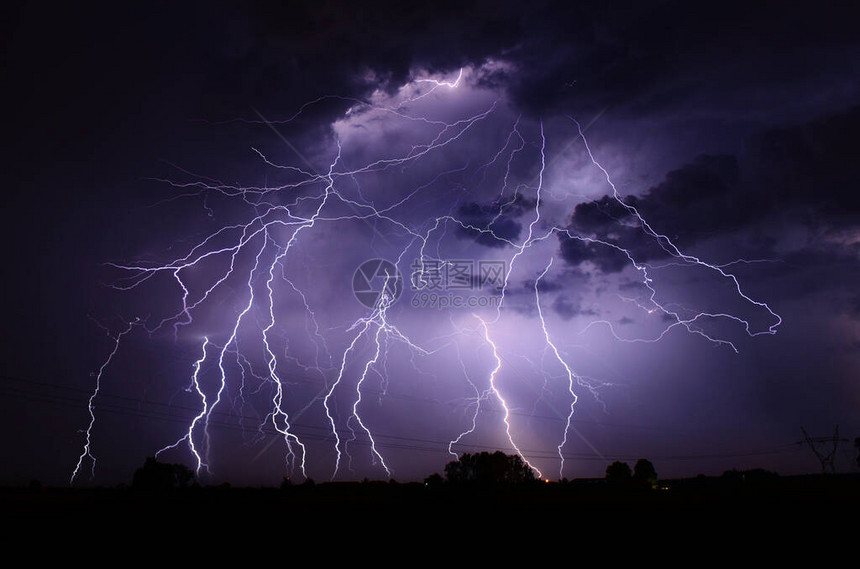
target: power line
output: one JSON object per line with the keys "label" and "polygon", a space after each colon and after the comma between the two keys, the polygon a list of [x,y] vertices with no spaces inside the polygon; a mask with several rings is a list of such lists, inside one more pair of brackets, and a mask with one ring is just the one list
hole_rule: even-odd
{"label": "power line", "polygon": [[[187,426],[200,410],[188,407],[143,400],[134,397],[102,395],[106,398],[112,398],[133,403],[142,403],[165,408],[170,411],[155,412],[111,403],[101,403],[96,407],[102,411],[123,415],[159,419],[164,421],[180,423]],[[385,448],[425,452],[446,453],[450,441],[445,441],[380,433],[374,433],[378,446]],[[652,460],[679,461],[758,456],[783,453],[792,449],[793,444],[771,449],[701,454],[652,456]],[[224,411],[212,413],[224,418],[209,420],[209,425],[221,429],[248,433],[251,429],[241,424],[245,420],[260,420],[260,416],[254,417]],[[293,423],[291,432],[305,440],[323,441],[332,439],[332,429],[303,423]],[[87,400],[51,394],[35,394],[19,390],[10,390],[13,396],[35,401],[46,401],[76,407]],[[636,460],[640,456],[604,452],[604,458],[597,457],[590,453],[568,453],[562,455],[565,459],[594,461],[617,460]],[[523,453],[527,458],[553,460],[559,457],[556,452],[534,449],[523,449]],[[5,380],[20,381],[54,387],[60,387],[71,391],[89,394],[86,390],[44,382],[31,381],[0,375]],[[500,450],[514,452],[514,448],[504,449],[492,445],[457,443],[457,447],[480,450]],[[255,427],[253,431],[269,436],[283,437],[283,434],[267,423]],[[369,440],[356,439],[348,441],[350,445],[370,446]],[[348,429],[337,429],[338,434],[345,436],[356,434]],[[185,415],[168,412],[177,410],[190,411],[195,415]],[[226,419],[238,419],[238,424]],[[581,421],[600,424],[595,421]]]}
{"label": "power line", "polygon": [[[671,433],[678,433],[680,432],[666,427],[647,425],[640,425],[617,423],[579,418],[574,416],[572,422],[579,424],[590,424],[607,427],[641,430],[653,430]],[[200,409],[191,407],[166,403],[134,397],[102,392],[99,393],[99,398],[117,399],[174,409],[180,409],[192,412],[196,415]],[[80,393],[85,396],[83,400],[76,400],[85,403],[92,393],[88,390],[59,384],[4,375],[0,375],[0,380],[9,381],[14,381],[54,388],[59,388]],[[361,394],[386,398],[404,399],[417,402],[430,403],[442,406],[449,405],[434,399],[403,394],[399,394],[364,388]],[[510,410],[509,415],[513,416],[559,422],[566,422],[566,417],[542,415]],[[502,415],[505,411],[491,408],[483,407],[481,412]],[[317,381],[309,381],[311,376],[291,376],[291,383],[294,378],[305,378],[304,383],[319,385]],[[214,411],[215,415],[234,416],[237,414],[224,411]]]}
{"label": "power line", "polygon": [[[838,430],[838,425],[836,425],[834,433],[831,437],[810,437],[803,427],[801,427],[805,439],[794,444],[800,444],[807,443],[821,463],[823,473],[829,472],[835,474],[835,466],[834,462],[839,441],[840,442],[848,442],[849,439],[839,438]],[[824,451],[820,450],[821,446],[828,446],[832,442],[832,446],[829,451]]]}

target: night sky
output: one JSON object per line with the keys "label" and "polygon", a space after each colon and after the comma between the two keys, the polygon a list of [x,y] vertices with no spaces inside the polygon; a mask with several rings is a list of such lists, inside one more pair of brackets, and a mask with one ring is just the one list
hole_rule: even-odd
{"label": "night sky", "polygon": [[860,13],[843,2],[762,3],[432,2],[420,9],[401,3],[291,2],[134,4],[105,8],[20,3],[3,8],[4,179],[4,301],[1,484],[69,484],[87,485],[125,483],[149,455],[190,466],[205,483],[276,484],[283,478],[422,480],[460,453],[499,449],[520,453],[548,479],[602,476],[611,461],[649,458],[663,478],[759,467],[790,475],[821,470],[813,453],[795,441],[840,431],[837,471],[856,471],[853,439],[860,436],[860,142]]}

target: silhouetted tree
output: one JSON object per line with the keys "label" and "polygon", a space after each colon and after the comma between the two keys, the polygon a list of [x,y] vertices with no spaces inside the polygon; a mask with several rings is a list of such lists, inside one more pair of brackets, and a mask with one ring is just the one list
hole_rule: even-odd
{"label": "silhouetted tree", "polygon": [[180,464],[170,464],[158,462],[155,457],[148,457],[143,466],[136,471],[133,478],[133,488],[145,490],[168,490],[188,487],[194,479],[194,473],[187,467]]}
{"label": "silhouetted tree", "polygon": [[722,484],[733,487],[736,486],[740,486],[743,482],[743,476],[742,472],[735,469],[723,471],[721,478]]}
{"label": "silhouetted tree", "polygon": [[445,475],[448,482],[455,484],[467,483],[485,485],[526,483],[535,481],[534,471],[517,455],[507,455],[500,451],[492,453],[484,452],[472,454],[466,452],[456,461],[449,462],[445,467]]}
{"label": "silhouetted tree", "polygon": [[444,482],[444,480],[441,475],[437,473],[434,473],[424,479],[425,487],[432,488],[438,488],[442,486]]}
{"label": "silhouetted tree", "polygon": [[606,481],[613,484],[626,484],[631,482],[632,478],[632,472],[628,464],[620,461],[616,461],[607,467],[606,472]]}
{"label": "silhouetted tree", "polygon": [[648,460],[643,458],[638,460],[634,466],[633,477],[633,481],[637,486],[645,488],[652,488],[656,487],[657,479],[657,473],[652,463]]}
{"label": "silhouetted tree", "polygon": [[858,467],[860,467],[860,437],[856,437],[858,438],[855,438],[854,445],[857,450],[858,454],[856,458],[856,462]]}

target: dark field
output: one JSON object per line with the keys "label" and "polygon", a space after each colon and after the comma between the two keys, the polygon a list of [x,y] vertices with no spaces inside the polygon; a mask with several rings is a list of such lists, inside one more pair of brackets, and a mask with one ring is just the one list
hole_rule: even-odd
{"label": "dark field", "polygon": [[475,516],[510,513],[563,515],[572,514],[611,516],[620,513],[683,513],[692,517],[740,512],[771,517],[801,511],[856,512],[860,502],[860,477],[855,475],[825,476],[814,475],[757,480],[716,477],[661,481],[656,489],[614,487],[601,480],[584,480],[556,483],[537,483],[512,486],[488,486],[378,482],[302,484],[278,488],[193,487],[167,491],[143,491],[128,487],[83,489],[63,488],[0,489],[0,505],[5,519],[65,518],[69,520],[100,519],[133,519],[157,517],[245,517],[259,519],[282,515],[316,518],[336,517],[346,512],[359,517],[372,518],[403,514],[435,518],[450,517],[452,511],[469,512]]}

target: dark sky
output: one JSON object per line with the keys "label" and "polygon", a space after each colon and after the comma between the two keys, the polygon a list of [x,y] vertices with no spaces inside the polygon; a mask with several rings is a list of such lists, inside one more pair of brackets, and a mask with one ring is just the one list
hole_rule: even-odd
{"label": "dark sky", "polygon": [[[454,452],[518,448],[547,478],[601,476],[611,460],[648,457],[664,478],[763,466],[787,475],[818,470],[813,452],[794,444],[803,434],[860,437],[860,256],[860,110],[858,10],[845,3],[513,2],[432,2],[420,9],[397,3],[293,2],[130,4],[109,8],[18,3],[3,8],[5,314],[2,392],[2,484],[67,484],[84,449],[92,390],[96,415],[76,483],[117,484],[158,450],[179,441],[160,458],[197,467],[195,452],[209,465],[208,482],[271,484],[304,471],[316,480],[378,478],[418,479],[443,468]],[[399,298],[384,311],[365,307],[353,296],[357,266],[370,259],[387,259],[404,275]],[[473,277],[415,291],[409,277],[422,257],[428,270],[439,262],[472,266]],[[509,271],[504,293],[479,279],[477,273],[495,263]],[[856,471],[852,443],[842,443],[836,468]],[[482,306],[426,306],[430,294],[477,303]]]}

